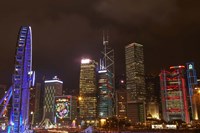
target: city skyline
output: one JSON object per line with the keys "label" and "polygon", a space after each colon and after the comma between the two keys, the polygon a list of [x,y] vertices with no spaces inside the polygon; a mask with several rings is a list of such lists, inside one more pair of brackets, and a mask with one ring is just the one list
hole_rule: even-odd
{"label": "city skyline", "polygon": [[18,30],[21,25],[31,25],[33,32],[33,68],[40,78],[44,75],[49,79],[56,75],[64,82],[65,89],[78,89],[80,69],[80,62],[82,57],[88,57],[99,62],[100,54],[103,49],[102,36],[102,31],[109,28],[110,46],[115,49],[116,71],[116,75],[124,74],[125,69],[124,60],[124,46],[133,42],[141,43],[144,47],[144,54],[145,72],[158,74],[162,68],[167,68],[171,65],[185,65],[187,62],[194,61],[198,75],[200,68],[199,48],[198,43],[200,39],[197,32],[200,30],[198,8],[199,1],[195,1],[188,3],[184,1],[166,1],[162,2],[155,0],[152,2],[142,0],[139,2],[128,0],[121,2],[90,0],[86,2],[64,1],[57,3],[53,1],[33,2],[27,3],[22,0],[22,3],[18,2],[5,2],[0,5],[1,16],[0,27],[0,47],[1,51],[0,56],[0,80],[2,84],[7,84],[8,87],[11,84],[14,67],[14,59]]}

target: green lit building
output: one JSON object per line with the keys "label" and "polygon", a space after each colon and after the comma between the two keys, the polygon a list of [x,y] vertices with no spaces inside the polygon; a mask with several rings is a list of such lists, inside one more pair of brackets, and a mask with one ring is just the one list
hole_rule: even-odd
{"label": "green lit building", "polygon": [[99,77],[98,82],[99,97],[98,102],[98,117],[101,118],[105,118],[112,117],[113,115],[113,99],[112,95],[113,87],[112,77],[112,73],[108,72],[110,71],[105,70],[101,70],[99,71],[98,72]]}
{"label": "green lit building", "polygon": [[109,45],[109,37],[108,32],[103,32],[103,44],[104,48],[102,52],[101,50],[102,56],[99,63],[98,80],[98,118],[103,119],[107,118],[112,117],[115,115],[115,102],[114,97],[115,87],[115,83],[114,62],[114,51]]}

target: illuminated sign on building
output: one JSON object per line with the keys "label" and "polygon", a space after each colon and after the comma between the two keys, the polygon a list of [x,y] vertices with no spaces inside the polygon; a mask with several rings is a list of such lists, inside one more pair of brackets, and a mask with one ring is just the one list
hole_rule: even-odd
{"label": "illuminated sign on building", "polygon": [[106,70],[102,70],[98,71],[98,73],[106,73],[108,71]]}
{"label": "illuminated sign on building", "polygon": [[81,62],[83,64],[87,64],[91,62],[91,60],[89,59],[82,59]]}
{"label": "illuminated sign on building", "polygon": [[45,80],[45,83],[59,83],[63,84],[63,82],[59,80],[57,76],[54,76],[52,80]]}
{"label": "illuminated sign on building", "polygon": [[55,109],[56,117],[60,119],[66,118],[70,118],[70,107],[71,109],[70,105],[71,101],[70,103],[70,97],[65,97],[67,98],[57,98],[55,101]]}
{"label": "illuminated sign on building", "polygon": [[46,80],[45,83],[54,83],[58,82],[59,83],[64,83],[62,81],[58,80]]}
{"label": "illuminated sign on building", "polygon": [[193,69],[193,68],[192,64],[189,64],[189,69]]}

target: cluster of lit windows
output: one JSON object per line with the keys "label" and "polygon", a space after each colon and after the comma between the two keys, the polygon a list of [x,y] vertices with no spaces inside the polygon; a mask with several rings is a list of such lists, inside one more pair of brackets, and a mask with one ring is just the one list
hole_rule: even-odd
{"label": "cluster of lit windows", "polygon": [[97,99],[96,97],[83,97],[82,100],[79,101],[80,107],[80,117],[87,117],[89,116],[94,118],[95,116],[96,118],[96,113]]}
{"label": "cluster of lit windows", "polygon": [[100,118],[107,118],[112,116],[113,114],[112,109],[113,105],[112,96],[113,86],[112,73],[111,73],[108,71],[109,72],[99,73],[98,87],[99,89],[99,100],[98,109],[99,113],[98,113]]}
{"label": "cluster of lit windows", "polygon": [[[127,96],[130,97],[130,100],[134,98],[135,100],[136,96],[142,95],[140,96],[147,94],[145,93],[145,89],[144,72],[143,49],[142,45],[134,43],[135,44],[133,44],[126,46],[125,50],[126,58],[126,73],[127,79],[126,77],[127,83],[127,89],[132,89],[132,96]],[[129,95],[131,95],[130,92]]]}
{"label": "cluster of lit windows", "polygon": [[45,100],[46,112],[53,112],[54,110],[54,106],[53,108],[54,102],[54,98],[55,90],[54,86],[47,86],[45,89]]}
{"label": "cluster of lit windows", "polygon": [[167,96],[171,97],[178,96],[182,96],[182,91],[168,91],[167,94]]}
{"label": "cluster of lit windows", "polygon": [[182,102],[179,100],[171,100],[167,102],[166,107],[168,109],[179,108],[183,108],[183,102]]}
{"label": "cluster of lit windows", "polygon": [[96,91],[96,73],[95,71],[96,65],[94,61],[91,60],[87,63],[83,63],[81,64],[80,79],[80,95],[82,98],[83,99],[79,101],[80,111],[80,117],[85,118],[95,118],[96,116],[96,108],[97,104]]}

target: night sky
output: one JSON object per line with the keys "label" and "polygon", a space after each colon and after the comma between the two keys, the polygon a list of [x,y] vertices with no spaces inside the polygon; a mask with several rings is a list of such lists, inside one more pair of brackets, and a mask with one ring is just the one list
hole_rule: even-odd
{"label": "night sky", "polygon": [[55,75],[64,81],[64,87],[70,89],[77,89],[79,86],[80,61],[82,57],[88,57],[98,61],[100,52],[103,48],[102,41],[102,31],[105,29],[109,30],[110,40],[110,45],[115,51],[116,76],[124,74],[124,46],[130,43],[135,42],[144,45],[145,70],[147,74],[151,73],[158,74],[162,68],[168,69],[169,66],[174,65],[184,64],[189,61],[194,61],[198,74],[200,71],[200,0],[39,0],[32,1],[26,0],[7,0],[0,3],[0,84],[11,85],[11,76],[14,69],[14,61],[15,49],[17,38],[17,34],[21,25],[31,25],[33,34],[33,68],[36,72],[39,81],[44,74],[49,79]]}

